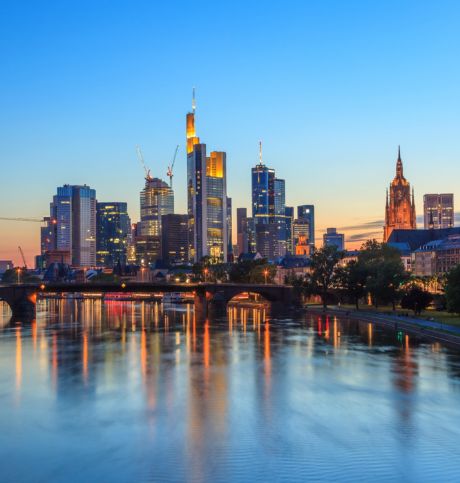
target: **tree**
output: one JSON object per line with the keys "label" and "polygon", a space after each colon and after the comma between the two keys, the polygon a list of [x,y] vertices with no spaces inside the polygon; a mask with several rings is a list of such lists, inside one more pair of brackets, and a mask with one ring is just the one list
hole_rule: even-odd
{"label": "tree", "polygon": [[186,282],[187,278],[187,277],[186,273],[182,270],[178,270],[171,279],[171,281],[177,282],[176,281],[177,278],[179,282],[182,283]]}
{"label": "tree", "polygon": [[447,305],[447,312],[451,313],[460,314],[460,264],[457,264],[455,267],[451,268],[449,272],[444,276],[443,284]]}
{"label": "tree", "polygon": [[351,260],[347,265],[337,267],[334,277],[334,285],[343,294],[353,299],[357,310],[359,310],[358,300],[366,295],[366,286],[367,272],[364,266],[355,260]]}
{"label": "tree", "polygon": [[102,272],[90,278],[90,282],[94,283],[107,282],[114,282],[118,280],[118,276],[117,276],[113,273],[106,273]]}
{"label": "tree", "polygon": [[227,264],[223,263],[218,263],[214,265],[213,265],[209,268],[209,272],[207,278],[210,283],[212,283],[223,282],[227,280]]}
{"label": "tree", "polygon": [[298,276],[294,273],[285,276],[284,284],[287,285],[291,285],[293,288],[293,295],[298,298],[300,299],[303,293],[304,279],[305,279],[304,275],[300,275]]}
{"label": "tree", "polygon": [[2,276],[2,283],[18,283],[18,281],[21,283],[40,283],[41,279],[32,275],[30,275],[26,269],[18,267],[9,269],[4,272]]}
{"label": "tree", "polygon": [[229,282],[234,283],[251,283],[251,273],[254,268],[258,266],[264,266],[268,264],[268,260],[266,258],[262,258],[256,260],[244,259],[239,262],[232,264],[228,270],[228,274]]}
{"label": "tree", "polygon": [[310,261],[310,266],[311,272],[305,276],[304,280],[303,291],[304,295],[308,296],[313,295],[321,295],[324,308],[327,308],[327,292],[333,283],[334,270],[339,261],[343,259],[346,255],[346,251],[339,250],[337,245],[327,245],[320,249],[314,249],[312,257]]}
{"label": "tree", "polygon": [[401,307],[409,310],[413,310],[415,315],[419,314],[427,308],[428,308],[433,300],[432,295],[428,291],[420,289],[419,287],[414,287],[405,295],[404,295],[401,301]]}
{"label": "tree", "polygon": [[[263,264],[265,265],[260,264],[253,267],[250,273],[250,283],[259,284],[265,284],[265,278],[268,284],[272,284],[277,271],[276,266],[272,265],[268,263]],[[265,272],[267,272],[266,279],[265,276]]]}
{"label": "tree", "polygon": [[380,243],[375,240],[369,240],[363,244],[361,252],[358,258],[358,264],[363,267],[367,274],[366,289],[371,294],[377,309],[379,300],[385,303],[393,302],[393,310],[395,310],[395,302],[399,298],[402,285],[410,278],[401,259],[401,252],[400,250],[385,243]]}

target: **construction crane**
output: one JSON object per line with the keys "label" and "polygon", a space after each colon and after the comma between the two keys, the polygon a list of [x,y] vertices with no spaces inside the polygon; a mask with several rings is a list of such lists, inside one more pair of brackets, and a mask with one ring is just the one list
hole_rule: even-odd
{"label": "construction crane", "polygon": [[138,146],[137,144],[136,147],[138,151],[145,173],[146,177],[146,179],[151,179],[150,170],[150,168],[148,172],[147,171],[147,170],[143,160],[142,155]]}
{"label": "construction crane", "polygon": [[24,265],[24,267],[27,271],[28,269],[27,264],[22,250],[20,246],[18,246],[18,248],[20,252]]}
{"label": "construction crane", "polygon": [[[15,221],[35,222],[41,222],[45,221],[43,219],[25,218],[20,218],[4,217],[0,217],[0,220]],[[66,224],[70,223],[67,221],[59,221],[59,223]],[[58,223],[58,221],[54,219],[49,221],[52,223]]]}
{"label": "construction crane", "polygon": [[178,150],[180,145],[178,144],[176,148],[175,152],[171,166],[168,165],[168,169],[167,176],[171,177],[170,178],[170,186],[172,189],[172,180],[173,176],[172,172],[174,167],[174,165]]}

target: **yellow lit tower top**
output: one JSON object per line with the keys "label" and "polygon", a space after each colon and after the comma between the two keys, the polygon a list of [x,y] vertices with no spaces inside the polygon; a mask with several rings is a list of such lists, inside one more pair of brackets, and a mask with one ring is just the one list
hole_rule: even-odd
{"label": "yellow lit tower top", "polygon": [[196,135],[195,126],[195,87],[193,87],[193,109],[192,113],[188,113],[186,116],[186,124],[187,146],[187,152],[188,154],[193,152],[193,147],[195,144],[199,144],[199,139]]}

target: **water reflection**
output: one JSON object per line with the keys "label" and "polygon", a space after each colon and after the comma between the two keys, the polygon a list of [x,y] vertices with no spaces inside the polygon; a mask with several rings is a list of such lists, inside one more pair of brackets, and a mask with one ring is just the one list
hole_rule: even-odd
{"label": "water reflection", "polygon": [[[19,324],[2,311],[0,321],[0,420],[2,448],[7,448],[1,459],[12,481],[46,479],[74,463],[77,454],[76,480],[94,479],[101,474],[114,481],[265,481],[321,479],[364,480],[371,473],[375,479],[390,479],[395,473],[416,481],[449,479],[460,470],[456,450],[459,437],[460,360],[458,351],[438,343],[425,343],[413,337],[360,321],[304,314],[275,318],[258,309],[229,307],[228,317],[202,319],[188,306],[165,306],[155,303],[40,300],[36,320],[29,324]],[[28,464],[23,464],[31,454],[35,455]]]}

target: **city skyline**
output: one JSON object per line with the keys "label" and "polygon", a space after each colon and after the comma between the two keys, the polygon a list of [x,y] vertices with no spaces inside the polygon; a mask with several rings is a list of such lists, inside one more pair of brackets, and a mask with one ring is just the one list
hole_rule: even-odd
{"label": "city skyline", "polygon": [[[238,207],[250,208],[250,169],[258,162],[260,138],[264,144],[264,160],[286,183],[286,206],[315,205],[316,244],[330,225],[345,234],[347,248],[358,248],[366,238],[382,239],[385,191],[394,174],[398,144],[404,161],[405,174],[414,187],[418,228],[423,226],[423,195],[430,193],[458,193],[455,181],[460,173],[460,147],[455,142],[459,126],[457,80],[459,67],[449,59],[456,55],[452,40],[458,4],[445,1],[435,9],[410,2],[404,6],[381,8],[369,5],[352,12],[334,1],[335,8],[300,4],[285,12],[247,6],[248,19],[253,13],[264,27],[257,37],[237,14],[223,15],[223,7],[197,8],[204,21],[220,21],[230,29],[212,46],[203,31],[195,34],[194,45],[204,65],[213,65],[212,74],[182,68],[189,53],[183,53],[189,19],[184,12],[152,30],[147,42],[137,40],[139,30],[155,25],[152,7],[144,5],[145,15],[131,24],[132,13],[123,18],[123,6],[113,6],[117,15],[108,19],[103,35],[97,28],[101,6],[89,16],[74,7],[29,6],[21,15],[22,29],[17,29],[17,12],[5,10],[6,27],[0,35],[9,48],[3,64],[10,74],[0,80],[1,89],[9,94],[3,103],[1,157],[4,180],[21,180],[19,187],[6,182],[0,194],[0,216],[39,218],[47,215],[50,194],[64,184],[93,186],[99,202],[126,201],[132,222],[139,221],[139,195],[145,180],[135,145],[139,145],[152,176],[165,180],[176,146],[180,144],[174,170],[175,213],[186,213],[186,151],[182,118],[191,108],[191,86],[197,87],[198,132],[210,147],[227,153],[227,196],[232,198],[233,218]],[[0,221],[0,258],[20,263],[17,245],[22,246],[29,264],[40,251],[40,224]],[[171,29],[176,37],[160,52],[154,47]],[[178,11],[176,7],[159,6],[164,19]],[[158,76],[156,65],[170,66],[166,76]],[[57,28],[56,20],[71,13],[76,14]],[[44,52],[54,45],[52,64]],[[283,36],[272,36],[273,28],[280,26]],[[236,41],[232,33],[236,27],[242,32]],[[426,39],[427,22],[434,34]],[[239,49],[245,50],[245,55],[233,55]]]}

